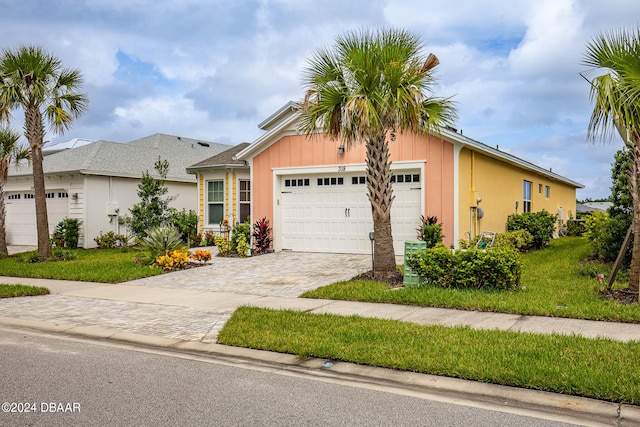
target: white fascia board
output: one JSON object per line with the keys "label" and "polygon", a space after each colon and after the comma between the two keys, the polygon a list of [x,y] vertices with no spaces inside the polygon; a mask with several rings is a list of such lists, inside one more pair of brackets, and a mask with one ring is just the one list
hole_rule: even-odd
{"label": "white fascia board", "polygon": [[277,123],[278,121],[283,119],[288,114],[294,112],[299,109],[299,104],[290,100],[289,102],[275,112],[266,119],[257,125],[259,128],[265,130],[269,130],[269,128]]}
{"label": "white fascia board", "polygon": [[[584,188],[584,185],[527,161],[508,153],[489,146],[485,144],[449,130],[445,129],[438,135],[452,143],[458,143],[476,150],[488,156],[502,160],[520,167],[542,175],[552,180],[559,181],[577,188]],[[438,136],[437,132],[435,135]]]}
{"label": "white fascia board", "polygon": [[276,127],[261,136],[248,146],[233,157],[234,160],[248,160],[260,152],[278,139],[283,136],[298,134],[298,132],[291,131],[287,131],[288,126],[289,127],[299,119],[299,114],[295,114],[281,123]]}

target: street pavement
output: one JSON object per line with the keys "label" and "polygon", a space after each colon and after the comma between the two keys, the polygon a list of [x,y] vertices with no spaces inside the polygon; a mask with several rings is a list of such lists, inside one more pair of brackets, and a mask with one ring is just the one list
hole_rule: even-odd
{"label": "street pavement", "polygon": [[[417,323],[541,333],[574,334],[592,338],[603,337],[623,341],[640,341],[640,324],[619,323],[397,305],[297,298],[305,291],[342,280],[346,280],[371,269],[371,259],[368,255],[277,252],[243,259],[215,257],[205,266],[117,284],[110,284],[6,277],[0,276],[0,283],[14,283],[48,287],[51,295],[0,300],[0,325],[30,328],[176,349],[242,357],[299,366],[302,362],[295,356],[228,347],[216,344],[217,335],[235,309],[241,305],[343,315],[357,315]],[[521,403],[591,414],[598,419],[612,420],[621,425],[640,425],[640,408],[554,394],[443,378],[431,382],[432,376],[366,367],[344,363],[333,363],[331,370],[354,373],[384,380],[393,380],[486,398],[515,400]],[[323,369],[323,361],[308,360],[303,362],[311,368]]]}

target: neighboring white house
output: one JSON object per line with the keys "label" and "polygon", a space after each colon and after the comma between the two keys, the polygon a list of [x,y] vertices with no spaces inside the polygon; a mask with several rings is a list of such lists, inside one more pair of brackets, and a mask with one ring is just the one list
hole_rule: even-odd
{"label": "neighboring white house", "polygon": [[[170,166],[165,183],[169,190],[168,196],[176,197],[171,206],[177,209],[197,210],[198,204],[196,177],[186,172],[187,167],[228,149],[229,145],[161,134],[155,134],[150,136],[126,143],[99,141],[47,155],[43,160],[50,234],[54,231],[57,224],[66,217],[82,220],[79,247],[91,248],[96,246],[94,239],[101,233],[112,231],[119,233],[124,231],[119,224],[118,218],[131,214],[129,210],[139,199],[137,192],[142,174],[146,171],[158,179],[154,164],[159,159],[168,160]],[[30,165],[24,164],[11,168],[5,188],[7,242],[11,245],[37,245],[37,237],[32,173]]]}

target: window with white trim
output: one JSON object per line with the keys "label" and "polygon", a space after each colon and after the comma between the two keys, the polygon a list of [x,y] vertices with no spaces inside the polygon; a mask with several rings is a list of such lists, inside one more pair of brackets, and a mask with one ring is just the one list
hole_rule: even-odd
{"label": "window with white trim", "polygon": [[224,218],[224,180],[217,180],[213,181],[207,181],[207,223],[210,225],[220,224]]}
{"label": "window with white trim", "polygon": [[531,196],[532,182],[524,180],[523,191],[523,212],[531,212]]}
{"label": "window with white trim", "polygon": [[239,220],[242,224],[249,218],[250,214],[251,201],[251,197],[250,180],[239,180]]}

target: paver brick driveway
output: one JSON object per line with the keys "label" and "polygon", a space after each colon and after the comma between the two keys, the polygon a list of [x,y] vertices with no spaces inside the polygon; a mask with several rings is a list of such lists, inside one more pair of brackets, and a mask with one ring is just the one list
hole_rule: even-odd
{"label": "paver brick driveway", "polygon": [[371,256],[354,254],[337,254],[290,252],[283,251],[245,258],[214,257],[211,263],[205,266],[131,281],[125,284],[131,285],[225,292],[269,296],[297,297],[303,292],[342,280],[347,280],[371,269]]}

